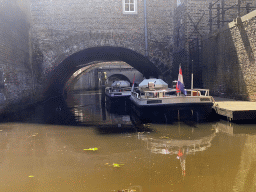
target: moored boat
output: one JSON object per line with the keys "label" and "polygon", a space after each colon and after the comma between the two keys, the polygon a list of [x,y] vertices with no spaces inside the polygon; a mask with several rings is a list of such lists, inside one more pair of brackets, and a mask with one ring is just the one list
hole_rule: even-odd
{"label": "moored boat", "polygon": [[179,83],[180,81],[177,82],[177,87],[180,87],[180,89],[168,88],[168,84],[161,79],[150,78],[152,79],[145,79],[141,82],[137,88],[133,89],[130,97],[131,103],[131,108],[133,113],[134,113],[145,123],[157,121],[158,122],[167,122],[177,119],[196,118],[194,119],[198,121],[206,119],[212,111],[213,102],[213,98],[209,94],[209,89],[184,89],[184,86]]}
{"label": "moored boat", "polygon": [[130,82],[122,80],[117,81],[113,82],[111,86],[105,88],[105,92],[107,103],[107,105],[113,109],[113,108],[117,107],[128,106],[127,102],[129,102],[129,98],[131,95],[131,89]]}
{"label": "moored boat", "polygon": [[112,99],[118,99],[123,98],[127,97],[126,98],[130,97],[131,93],[131,87],[129,82],[127,81],[122,80],[118,81],[114,81],[110,87],[106,87],[105,90],[105,92],[106,96],[107,96]]}

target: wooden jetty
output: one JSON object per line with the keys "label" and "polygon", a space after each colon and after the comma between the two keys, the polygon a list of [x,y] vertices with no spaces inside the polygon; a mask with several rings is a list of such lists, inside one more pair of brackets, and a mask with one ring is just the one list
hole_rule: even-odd
{"label": "wooden jetty", "polygon": [[214,97],[215,101],[213,108],[217,114],[227,117],[227,118],[230,121],[245,120],[256,120],[256,102],[244,101],[237,101],[235,100],[222,98]]}

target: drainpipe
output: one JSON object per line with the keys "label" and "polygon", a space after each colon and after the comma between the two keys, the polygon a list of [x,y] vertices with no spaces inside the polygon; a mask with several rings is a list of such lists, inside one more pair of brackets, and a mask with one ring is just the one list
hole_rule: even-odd
{"label": "drainpipe", "polygon": [[145,56],[148,57],[148,41],[147,26],[147,11],[146,4],[146,0],[144,0],[144,23],[145,21],[144,25],[145,37]]}

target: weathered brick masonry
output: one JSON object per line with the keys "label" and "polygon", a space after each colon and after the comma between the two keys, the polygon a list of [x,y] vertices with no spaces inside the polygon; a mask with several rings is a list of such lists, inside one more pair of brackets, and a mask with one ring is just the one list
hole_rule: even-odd
{"label": "weathered brick masonry", "polygon": [[0,3],[0,24],[1,22],[0,31],[0,98],[0,102],[1,112],[7,105],[10,110],[10,104],[20,104],[16,106],[21,106],[30,103],[34,101],[33,89],[36,83],[33,79],[33,66],[31,60],[30,32],[30,24],[31,20],[30,11],[30,0],[2,0]]}
{"label": "weathered brick masonry", "polygon": [[255,38],[256,30],[256,10],[240,18],[236,19],[236,21],[230,23],[219,31],[215,31],[213,35],[203,40],[203,72],[204,76],[203,77],[204,87],[210,88],[212,94],[220,96],[245,100],[256,101],[256,66],[255,62],[256,50],[256,42]]}
{"label": "weathered brick masonry", "polygon": [[[174,44],[173,42],[174,50],[173,63],[174,67],[173,72],[173,76],[178,70],[178,65],[181,64],[184,72],[183,74],[186,87],[190,87],[190,83],[192,68],[192,64],[193,62],[194,85],[201,87],[203,86],[202,81],[203,61],[202,59],[203,55],[202,39],[210,33],[224,26],[229,22],[233,21],[238,15],[242,16],[247,14],[247,11],[250,11],[254,10],[256,6],[256,1],[252,0],[246,0],[240,1],[240,9],[238,7],[238,0],[180,0],[180,3],[175,11],[174,18]],[[211,32],[210,30],[210,3],[212,3],[212,18]],[[219,12],[220,14],[219,16],[220,22],[218,27],[218,20],[217,9],[218,5],[220,8]],[[246,8],[247,3],[250,3],[250,9],[248,10]],[[224,8],[224,17],[222,17],[222,8]],[[241,13],[237,13],[239,9]]]}
{"label": "weathered brick masonry", "polygon": [[76,52],[93,47],[107,46],[122,47],[135,51],[140,54],[145,55],[148,51],[148,58],[163,72],[167,72],[172,63],[172,51],[171,46],[173,34],[173,11],[176,5],[175,0],[147,0],[147,19],[148,41],[148,50],[145,50],[145,39],[144,0],[137,0],[137,14],[123,14],[122,5],[122,0],[103,1],[89,0],[57,0],[53,1],[45,0],[32,1],[31,11],[33,22],[32,33],[33,51],[39,56],[36,60],[38,67],[42,69],[42,79],[47,78],[48,74],[65,59]]}
{"label": "weathered brick masonry", "polygon": [[173,44],[174,48],[174,58],[173,63],[174,67],[173,72],[173,77],[178,71],[178,67],[180,63],[183,71],[184,81],[186,88],[190,88],[190,83],[191,77],[190,77],[192,69],[192,59],[194,59],[193,66],[194,64],[195,81],[194,83],[198,86],[202,86],[196,82],[198,77],[201,73],[200,68],[201,62],[198,57],[194,58],[190,51],[195,48],[195,52],[199,52],[202,50],[197,50],[197,47],[201,49],[200,42],[201,38],[209,33],[208,20],[209,22],[209,13],[208,9],[209,5],[209,1],[201,0],[182,0],[180,4],[175,11],[174,18],[174,40]]}
{"label": "weathered brick masonry", "polygon": [[[137,14],[123,14],[122,0],[71,0],[0,0],[0,9],[0,106],[2,111],[12,104],[20,106],[40,100],[48,78],[52,71],[64,61],[80,51],[108,46],[124,48],[133,51],[149,59],[160,71],[166,80],[174,80],[177,76],[179,63],[184,64],[184,78],[187,89],[189,85],[191,68],[191,58],[195,59],[194,68],[198,75],[203,74],[201,78],[204,88],[209,88],[214,95],[221,95],[255,101],[256,97],[255,82],[255,36],[256,30],[255,11],[242,18],[241,22],[234,22],[220,30],[205,38],[209,31],[208,21],[209,17],[208,6],[211,1],[197,0],[184,0],[174,13],[176,6],[176,0],[147,0],[147,39],[148,47],[146,51],[144,7],[144,0],[137,0]],[[237,15],[237,11],[233,10],[225,15],[225,19],[231,19]],[[256,6],[256,1],[247,0],[242,2],[244,7],[246,2],[251,2],[252,6]],[[232,5],[237,0],[226,0],[226,5]],[[67,74],[59,74],[57,78],[61,78]],[[244,8],[241,15],[246,14]],[[190,50],[195,50],[195,54],[190,52]],[[198,47],[198,51],[193,48]]]}
{"label": "weathered brick masonry", "polygon": [[0,48],[0,71],[1,107],[2,109],[10,104],[25,104],[41,99],[42,95],[48,76],[60,63],[71,55],[87,48],[106,46],[121,47],[129,49],[143,55],[148,51],[148,57],[160,70],[168,75],[168,70],[172,63],[172,51],[171,47],[173,27],[173,21],[172,19],[173,11],[176,6],[175,0],[147,0],[147,10],[148,50],[145,50],[145,39],[144,0],[137,0],[137,14],[123,14],[122,5],[122,0],[105,1],[101,0],[53,0],[2,0],[0,10],[1,15]]}

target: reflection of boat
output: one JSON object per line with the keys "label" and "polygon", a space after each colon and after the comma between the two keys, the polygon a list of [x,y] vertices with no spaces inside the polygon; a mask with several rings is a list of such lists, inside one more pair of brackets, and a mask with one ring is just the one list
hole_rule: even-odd
{"label": "reflection of boat", "polygon": [[210,147],[212,139],[216,136],[216,133],[215,132],[210,135],[199,139],[191,140],[182,140],[159,138],[161,139],[150,139],[150,145],[151,151],[152,153],[161,154],[170,154],[170,155],[179,153],[180,148],[185,147],[187,148],[187,150],[186,154],[194,154],[197,152],[203,151]]}
{"label": "reflection of boat", "polygon": [[[147,149],[151,151],[151,153],[165,155],[177,155],[177,159],[179,159],[181,167],[182,175],[185,176],[186,172],[186,157],[189,155],[195,155],[196,153],[204,151],[211,147],[211,143],[214,138],[215,138],[217,131],[218,130],[210,130],[210,134],[206,136],[192,139],[176,139],[172,137],[160,136],[162,137],[157,138],[151,137],[147,137],[147,135],[138,133],[138,139],[140,139],[146,142],[147,144]],[[201,130],[198,135],[196,136],[200,136]]]}
{"label": "reflection of boat", "polygon": [[130,83],[127,81],[122,80],[118,81],[114,81],[112,85],[110,87],[106,87],[105,91],[106,99],[106,105],[107,109],[110,113],[125,114],[128,112],[129,108],[129,98],[131,94],[131,90]]}
{"label": "reflection of boat", "polygon": [[209,94],[209,89],[185,89],[186,93],[182,93],[178,90],[173,88],[169,88],[167,83],[160,79],[144,79],[139,85],[139,86],[132,91],[130,99],[132,105],[132,109],[140,119],[144,122],[150,122],[155,119],[165,122],[169,120],[180,118],[194,117],[197,120],[206,119],[208,115],[212,112],[213,98]]}
{"label": "reflection of boat", "polygon": [[181,148],[180,150],[179,148],[179,151],[177,155],[178,155],[177,158],[178,159],[180,160],[180,163],[182,171],[182,175],[185,176],[186,172],[185,173],[186,169],[186,150]]}
{"label": "reflection of boat", "polygon": [[106,87],[105,91],[106,99],[106,107],[108,111],[108,112],[113,113],[120,114],[120,115],[128,113],[130,104],[129,103],[129,98],[131,94],[131,90],[130,83],[127,81],[123,81],[116,81],[110,86],[112,87]]}
{"label": "reflection of boat", "polygon": [[[152,153],[157,154],[163,154],[167,155],[167,154],[171,155],[178,154],[181,148],[186,148],[186,155],[194,154],[198,152],[204,151],[211,146],[212,141],[215,137],[218,130],[214,127],[210,127],[206,129],[204,128],[191,129],[191,128],[187,129],[183,129],[179,127],[174,127],[173,129],[169,129],[164,126],[156,125],[152,124],[151,129],[154,129],[155,134],[149,137],[147,133],[144,132],[138,133],[138,139],[145,141],[147,143],[147,147]],[[173,128],[173,125],[168,126]]]}
{"label": "reflection of boat", "polygon": [[108,113],[113,114],[121,115],[125,115],[129,114],[130,107],[129,102],[129,100],[123,99],[124,100],[119,99],[114,101],[109,99],[107,99],[106,102],[106,108],[108,112]]}

